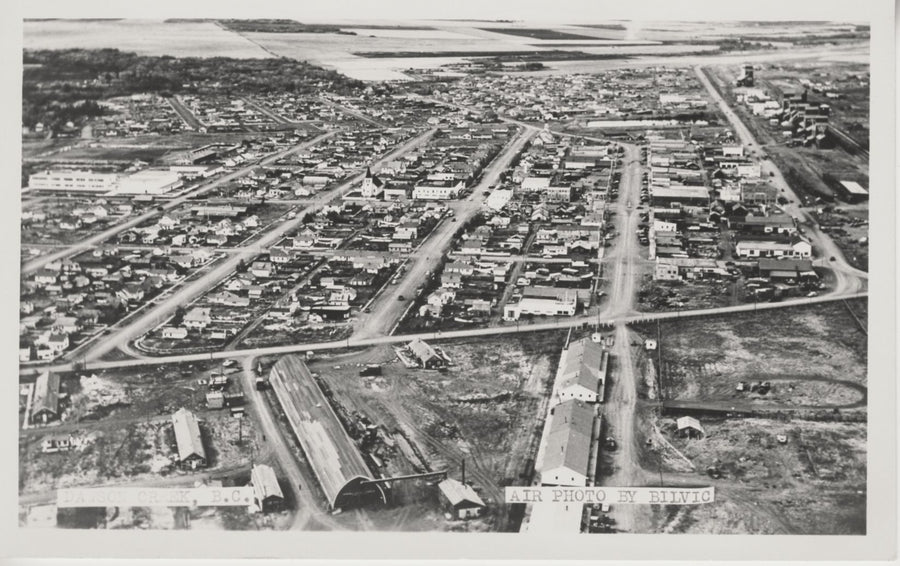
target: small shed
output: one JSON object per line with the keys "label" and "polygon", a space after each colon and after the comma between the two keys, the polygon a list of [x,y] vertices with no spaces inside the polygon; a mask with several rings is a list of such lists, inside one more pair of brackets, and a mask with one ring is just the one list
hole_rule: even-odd
{"label": "small shed", "polygon": [[272,467],[262,464],[253,467],[251,474],[251,482],[254,494],[254,501],[261,512],[265,513],[281,511],[284,505],[284,497],[276,475]]}
{"label": "small shed", "polygon": [[677,433],[682,436],[690,438],[702,438],[705,436],[705,432],[698,419],[688,416],[684,416],[677,419],[676,423],[677,427]]}
{"label": "small shed", "polygon": [[478,517],[482,514],[486,506],[479,496],[476,494],[472,487],[454,479],[449,478],[440,482],[438,486],[441,495],[441,499],[445,506],[459,519],[466,519]]}
{"label": "small shed", "polygon": [[419,338],[417,338],[408,344],[409,349],[423,368],[430,369],[441,367],[445,365],[445,360],[438,354],[434,348]]}
{"label": "small shed", "polygon": [[224,407],[225,403],[225,397],[223,391],[211,391],[206,394],[206,400],[207,408],[212,409],[220,409]]}

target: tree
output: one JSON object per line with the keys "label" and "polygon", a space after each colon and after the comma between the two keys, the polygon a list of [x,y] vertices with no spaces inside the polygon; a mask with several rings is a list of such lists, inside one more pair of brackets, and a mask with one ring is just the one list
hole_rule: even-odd
{"label": "tree", "polygon": [[244,260],[243,259],[239,259],[239,261],[236,267],[236,272],[238,273],[242,273],[246,272],[248,268]]}

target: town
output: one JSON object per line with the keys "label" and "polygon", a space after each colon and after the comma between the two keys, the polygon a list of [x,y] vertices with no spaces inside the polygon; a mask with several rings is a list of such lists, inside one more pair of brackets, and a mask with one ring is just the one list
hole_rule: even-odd
{"label": "town", "polygon": [[[254,38],[248,57],[163,56],[112,49],[48,49],[38,41],[61,22],[25,22],[24,80],[19,347],[19,516],[21,526],[95,529],[356,530],[550,533],[859,534],[866,532],[869,155],[868,27],[853,24],[779,25],[778,32],[732,24],[742,44],[719,38],[699,43],[681,28],[635,40],[624,24],[539,29],[522,23],[399,24],[395,27],[315,26],[289,20],[170,21],[151,25],[201,27],[222,38]],[[288,54],[292,36],[346,38],[365,38],[353,59],[394,64],[380,81]],[[706,491],[656,492],[649,501],[506,500],[505,488],[665,488]],[[634,53],[619,57],[600,50],[610,34]],[[448,37],[468,35],[477,51],[463,58]],[[430,41],[432,62],[422,63],[413,38]]]}

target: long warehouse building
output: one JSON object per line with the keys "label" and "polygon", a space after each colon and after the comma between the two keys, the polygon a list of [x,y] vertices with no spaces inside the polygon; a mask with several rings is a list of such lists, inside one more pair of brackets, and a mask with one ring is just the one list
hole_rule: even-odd
{"label": "long warehouse building", "polygon": [[280,359],[273,367],[270,373],[270,383],[291,426],[332,509],[354,506],[374,497],[386,502],[385,493],[380,485],[365,483],[373,480],[372,475],[356,446],[345,430],[326,397],[312,376],[307,366],[298,356],[288,355]]}

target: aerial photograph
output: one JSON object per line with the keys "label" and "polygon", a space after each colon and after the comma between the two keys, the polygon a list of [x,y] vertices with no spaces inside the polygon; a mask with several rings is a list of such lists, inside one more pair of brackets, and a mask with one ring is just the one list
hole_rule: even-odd
{"label": "aerial photograph", "polygon": [[618,534],[867,535],[869,260],[870,23],[853,21],[667,21],[576,18],[564,24],[528,21],[513,13],[502,19],[313,19],[309,18],[29,19],[23,21],[17,467],[18,523],[21,529],[431,532],[608,535]]}

